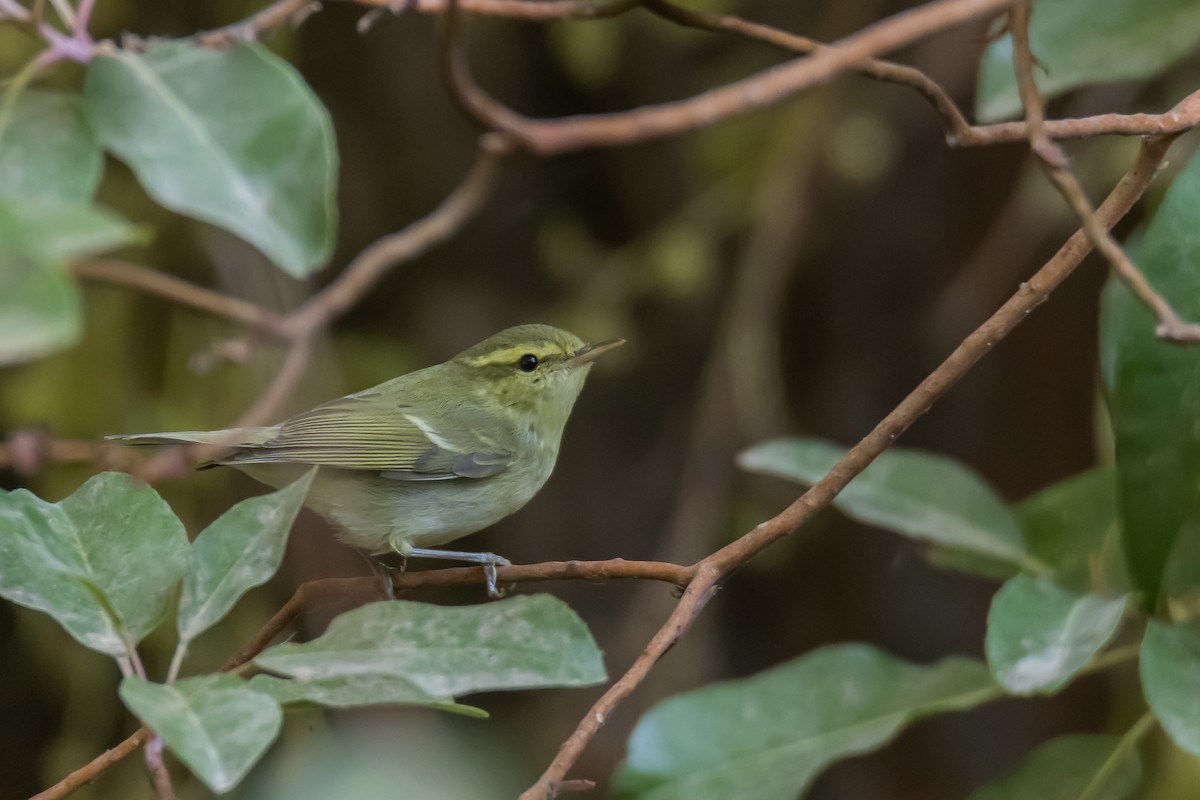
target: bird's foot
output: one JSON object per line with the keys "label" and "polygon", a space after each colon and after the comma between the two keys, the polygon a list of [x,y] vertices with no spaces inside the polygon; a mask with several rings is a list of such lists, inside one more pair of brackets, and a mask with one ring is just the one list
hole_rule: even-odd
{"label": "bird's foot", "polygon": [[463,561],[479,564],[483,567],[488,596],[495,598],[504,597],[504,592],[497,586],[497,566],[511,566],[510,560],[492,553],[483,553],[429,549],[412,547],[406,555],[413,557],[424,557]]}

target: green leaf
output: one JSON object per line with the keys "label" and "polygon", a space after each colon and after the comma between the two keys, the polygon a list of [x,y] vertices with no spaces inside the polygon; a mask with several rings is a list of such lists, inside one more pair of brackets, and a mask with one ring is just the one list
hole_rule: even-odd
{"label": "green leaf", "polygon": [[1133,795],[1141,781],[1141,763],[1136,750],[1121,747],[1122,737],[1102,735],[1070,735],[1051,740],[1034,751],[1019,768],[1007,776],[972,793],[968,800],[1080,800],[1086,796],[1089,800],[1125,800]]}
{"label": "green leaf", "polygon": [[17,99],[7,126],[0,130],[0,197],[26,201],[54,200],[81,203],[89,202],[101,176],[103,164],[102,152],[82,110],[81,98],[71,94],[26,90]]}
{"label": "green leaf", "polygon": [[116,657],[128,653],[121,628],[137,643],[162,620],[176,584],[187,568],[188,542],[182,525],[153,489],[123,473],[105,473],[95,476],[60,504],[48,504],[24,490],[0,494],[0,594],[19,604],[50,613],[81,643]]}
{"label": "green leaf", "polygon": [[327,111],[291,66],[256,43],[242,43],[220,51],[180,42],[157,42],[142,54],[120,52],[95,58],[89,65],[85,89],[88,110],[102,143],[130,166],[149,194],[166,207],[232,231],[252,243],[289,274],[301,278],[323,265],[330,255],[336,234],[335,196],[337,160],[333,128]]}
{"label": "green leaf", "polygon": [[97,587],[89,580],[87,567],[76,541],[77,533],[71,520],[59,506],[45,502],[25,490],[0,493],[0,595],[15,603],[50,614],[78,641],[88,647],[115,657],[128,655],[127,646]]}
{"label": "green leaf", "polygon": [[0,196],[0,265],[10,256],[22,256],[39,261],[60,264],[77,257],[107,251],[138,239],[138,230],[107,210],[76,203],[45,199],[27,202]]}
{"label": "green leaf", "polygon": [[[1156,603],[1165,564],[1182,530],[1189,536],[1200,536],[1200,424],[1200,348],[1179,346],[1159,341],[1154,334],[1156,323],[1152,314],[1120,288],[1109,291],[1102,316],[1103,336],[1111,353],[1109,406],[1114,429],[1119,519],[1127,566],[1134,586],[1143,592],[1148,606]],[[1139,264],[1146,276],[1185,319],[1200,320],[1200,228],[1195,223],[1195,209],[1200,206],[1200,159],[1193,158],[1176,178],[1149,225],[1141,245]]]}
{"label": "green leaf", "polygon": [[617,797],[645,800],[666,800],[703,797],[707,800],[794,800],[824,768],[842,758],[879,749],[911,722],[933,714],[969,708],[996,697],[999,692],[981,662],[953,657],[926,667],[905,663],[867,645],[850,644],[826,647],[755,676],[699,689],[664,701],[645,714],[631,734],[627,757],[616,777]]}
{"label": "green leaf", "polygon": [[207,675],[182,680],[172,685],[155,684],[133,677],[125,677],[118,692],[126,706],[161,737],[164,743],[214,792],[222,793],[236,786],[277,737],[281,726],[282,711],[273,698],[248,688],[244,681],[231,675]]}
{"label": "green leaf", "polygon": [[1072,591],[1045,580],[1019,575],[1006,583],[994,597],[988,619],[986,650],[990,667],[997,680],[1013,694],[1055,693],[1069,683],[1115,635],[1121,623],[1127,598],[1106,598]]}
{"label": "green leaf", "polygon": [[1164,729],[1181,748],[1194,755],[1200,756],[1200,620],[1171,625],[1152,619],[1148,624],[1141,651],[1140,672],[1146,700]]}
{"label": "green leaf", "polygon": [[1103,467],[1089,470],[1054,484],[1021,502],[1014,508],[1030,550],[1040,559],[1056,569],[1065,569],[1086,561],[1089,555],[1102,549],[1107,535],[1116,523],[1116,494],[1115,473],[1111,468]]}
{"label": "green leaf", "polygon": [[177,620],[180,639],[185,644],[223,618],[245,592],[267,581],[278,570],[292,524],[304,501],[316,470],[310,470],[306,475],[279,491],[239,502],[198,535],[193,543],[190,569],[184,578]]}
{"label": "green leaf", "polygon": [[400,676],[372,672],[364,674],[346,674],[335,677],[309,681],[280,678],[265,674],[256,675],[249,682],[251,687],[273,697],[283,706],[305,706],[314,705],[338,708],[345,708],[373,704],[401,704],[422,705],[484,719],[489,715],[481,709],[472,706],[454,703],[432,696],[410,681]]}
{"label": "green leaf", "polygon": [[[883,453],[843,490],[832,503],[844,513],[860,521],[943,546],[1018,564],[1026,559],[1025,545],[1015,518],[1002,501],[972,470],[949,458],[912,450],[892,449]],[[815,439],[778,439],[757,445],[739,454],[738,463],[744,469],[813,485],[829,472],[845,452],[843,448]]]}
{"label": "green leaf", "polygon": [[5,197],[0,192],[0,366],[39,357],[73,344],[81,333],[81,304],[78,288],[66,269],[66,261],[71,258],[112,248],[133,240],[135,230],[115,216],[95,208],[43,198],[29,201]]}
{"label": "green leaf", "polygon": [[259,667],[314,686],[298,689],[309,702],[322,702],[323,697],[336,693],[339,705],[379,702],[413,702],[431,705],[450,704],[457,695],[487,690],[592,685],[606,678],[601,655],[584,623],[564,603],[548,595],[533,595],[473,606],[445,607],[406,601],[386,601],[366,605],[337,617],[319,639],[303,644],[286,643],[270,648],[254,660]]}
{"label": "green leaf", "polygon": [[[1035,79],[1043,95],[1050,97],[1090,83],[1148,78],[1164,70],[1200,45],[1200,5],[1192,0],[1058,0],[1034,4],[1030,25],[1031,48],[1038,62],[1034,69]],[[1021,108],[1012,60],[1012,38],[1008,33],[988,46],[980,66],[977,94],[977,115],[982,122],[1015,115]]]}
{"label": "green leaf", "polygon": [[91,574],[90,579],[98,586],[127,630],[139,641],[161,622],[178,583],[188,568],[189,552],[186,532],[181,522],[153,488],[124,473],[108,472],[93,477],[59,504],[74,524],[78,544]]}
{"label": "green leaf", "polygon": [[78,341],[82,330],[81,297],[75,282],[61,266],[38,261],[23,254],[7,255],[0,253],[0,366],[34,359],[70,346]]}

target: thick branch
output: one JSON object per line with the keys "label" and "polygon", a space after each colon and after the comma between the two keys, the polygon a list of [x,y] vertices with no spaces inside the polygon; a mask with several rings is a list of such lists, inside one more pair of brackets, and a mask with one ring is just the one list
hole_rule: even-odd
{"label": "thick branch", "polygon": [[[676,608],[624,675],[606,691],[586,713],[539,780],[521,796],[522,800],[544,800],[564,777],[618,704],[640,684],[654,664],[688,629],[717,588],[719,581],[770,545],[790,534],[831,503],[841,490],[887,448],[969,371],[971,367],[1035,309],[1081,262],[1092,246],[1081,230],[1070,237],[1057,254],[1020,287],[1016,293],[952,352],[950,356],[854,447],[850,449],[826,475],[785,510],[696,564],[694,577]],[[1108,227],[1120,220],[1147,189],[1173,137],[1145,140],[1137,160],[1097,212],[1097,217]]]}

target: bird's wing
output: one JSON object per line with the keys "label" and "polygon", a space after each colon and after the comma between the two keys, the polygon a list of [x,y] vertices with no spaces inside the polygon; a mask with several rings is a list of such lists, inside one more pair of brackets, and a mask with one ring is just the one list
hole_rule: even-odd
{"label": "bird's wing", "polygon": [[387,478],[399,480],[433,480],[488,477],[504,470],[511,461],[511,455],[470,425],[439,426],[418,408],[396,403],[377,393],[360,393],[328,402],[282,423],[273,437],[246,447],[221,462],[229,464],[272,463],[288,462],[378,472]]}

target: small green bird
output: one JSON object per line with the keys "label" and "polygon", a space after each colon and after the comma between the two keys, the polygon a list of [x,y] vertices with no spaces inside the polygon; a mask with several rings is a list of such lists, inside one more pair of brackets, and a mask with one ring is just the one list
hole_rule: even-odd
{"label": "small green bird", "polygon": [[565,425],[595,358],[625,342],[619,339],[587,344],[570,333],[549,326],[533,324],[505,329],[447,361],[315,407],[274,426],[201,432],[174,432],[112,436],[134,444],[205,443],[227,445],[232,451],[212,463],[236,468],[273,487],[289,484],[314,466],[318,468],[305,503],[333,524],[345,542],[375,554],[393,551],[401,555],[461,560],[484,565],[489,593],[497,596],[495,566],[511,563],[496,554],[429,549],[486,528],[524,506],[543,487],[555,465]]}

